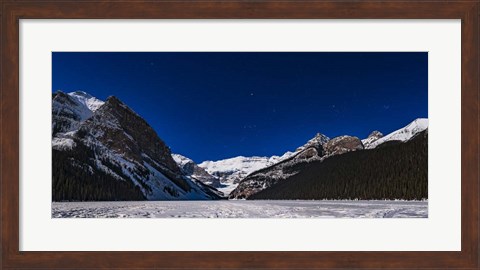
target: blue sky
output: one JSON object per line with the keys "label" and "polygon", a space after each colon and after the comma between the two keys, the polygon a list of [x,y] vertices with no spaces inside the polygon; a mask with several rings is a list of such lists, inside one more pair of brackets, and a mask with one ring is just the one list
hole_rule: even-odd
{"label": "blue sky", "polygon": [[52,57],[53,65],[52,92],[59,90],[66,92],[82,90],[103,100],[112,95],[116,96],[144,118],[173,151],[191,158],[197,162],[222,159],[240,155],[249,156],[263,156],[280,155],[303,144],[319,132],[331,137],[347,134],[364,138],[373,130],[379,130],[385,134],[404,126],[416,118],[426,118],[428,114],[428,54],[424,52],[380,53],[291,52],[269,53],[218,52],[210,53],[203,52],[99,53],[53,52]]}

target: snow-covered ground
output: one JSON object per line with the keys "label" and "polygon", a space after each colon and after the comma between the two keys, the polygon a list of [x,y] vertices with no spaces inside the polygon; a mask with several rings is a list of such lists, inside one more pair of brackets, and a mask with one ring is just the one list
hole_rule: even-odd
{"label": "snow-covered ground", "polygon": [[52,202],[52,218],[58,218],[178,218],[424,218],[428,217],[428,201],[422,201],[265,201],[224,200],[220,201],[147,201],[125,202]]}

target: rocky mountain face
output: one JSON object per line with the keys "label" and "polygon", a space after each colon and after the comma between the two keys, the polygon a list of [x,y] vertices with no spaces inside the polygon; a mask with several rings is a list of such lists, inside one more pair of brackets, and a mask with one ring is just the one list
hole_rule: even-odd
{"label": "rocky mountain face", "polygon": [[248,196],[247,199],[276,200],[388,200],[396,199],[413,200],[428,199],[428,129],[418,133],[406,142],[384,143],[373,149],[358,151],[352,151],[342,154],[334,155],[324,160],[315,160],[311,162],[301,163],[295,168],[299,171],[274,185]]}
{"label": "rocky mountain face", "polygon": [[[304,145],[299,147],[293,152],[288,151],[281,156],[261,157],[256,156],[252,157],[247,157],[241,156],[215,161],[205,161],[197,165],[206,170],[210,174],[214,176],[220,180],[220,185],[216,187],[227,195],[238,186],[239,182],[250,174],[254,172],[276,164],[302,152],[304,156],[303,157],[310,155],[318,155],[313,152],[321,148],[318,148],[330,139],[322,134],[318,133],[315,137],[310,140]],[[309,151],[302,151],[309,148]]]}
{"label": "rocky mountain face", "polygon": [[372,132],[367,138],[362,140],[353,136],[341,136],[331,139],[326,136],[319,133],[312,139],[308,141],[305,145],[300,147],[287,158],[279,162],[256,171],[252,172],[240,181],[238,185],[229,195],[229,199],[245,199],[261,191],[276,185],[285,179],[289,179],[298,174],[310,163],[316,163],[321,162],[334,156],[365,149],[373,149],[377,147],[383,147],[398,142],[407,142],[428,128],[428,119],[417,119],[408,125],[385,136],[378,131]]}
{"label": "rocky mountain face", "polygon": [[57,92],[52,95],[52,135],[54,136],[58,133],[64,133],[78,129],[81,123],[93,115],[93,114],[104,102],[82,91],[78,91],[67,94],[60,91]]}
{"label": "rocky mountain face", "polygon": [[[292,152],[286,152],[283,156],[261,157],[245,157],[241,156],[217,161],[205,161],[199,164],[184,156],[177,154],[172,154],[168,146],[159,137],[146,121],[116,97],[110,97],[104,102],[82,91],[66,93],[60,91],[52,95],[52,113],[53,201],[121,200],[201,200],[218,199],[228,195],[229,199],[271,199],[292,198],[290,194],[295,194],[301,198],[324,198],[320,190],[327,189],[330,197],[340,193],[344,196],[354,196],[363,182],[357,183],[358,177],[351,178],[347,175],[339,176],[338,172],[345,172],[346,168],[368,180],[375,169],[350,157],[372,157],[373,163],[380,165],[386,162],[376,159],[382,157],[398,161],[398,166],[389,165],[394,172],[393,176],[388,176],[390,172],[386,169],[381,170],[390,180],[397,179],[394,184],[403,183],[401,179],[395,178],[403,173],[416,179],[412,173],[419,168],[424,169],[425,164],[412,162],[408,158],[409,153],[424,155],[428,133],[428,119],[417,119],[408,125],[385,136],[377,130],[373,132],[364,140],[351,136],[341,136],[331,139],[318,132],[312,139]],[[334,182],[332,187],[323,186],[314,192],[299,186],[300,181],[313,181],[325,174],[330,175],[331,179],[349,179],[355,186],[354,190],[338,190]],[[424,185],[414,185],[419,188],[412,193],[404,196],[423,196]],[[383,196],[389,192],[383,185],[374,191]],[[361,174],[362,167],[372,170],[369,174]],[[400,153],[401,158],[390,153]],[[420,180],[425,181],[423,173]],[[364,149],[374,149],[367,151],[360,151]],[[352,154],[359,152],[366,154]],[[424,162],[423,158],[418,161]]]}
{"label": "rocky mountain face", "polygon": [[172,154],[173,158],[177,164],[183,171],[187,175],[193,178],[216,188],[221,187],[221,183],[219,178],[210,174],[204,169],[200,167],[192,160],[186,157],[179,154]]}
{"label": "rocky mountain face", "polygon": [[362,142],[364,146],[365,149],[369,149],[370,148],[370,144],[375,141],[383,137],[383,134],[381,132],[377,131],[372,131],[367,138],[362,140]]}
{"label": "rocky mountain face", "polygon": [[[238,192],[237,187],[242,180],[252,178],[257,180],[248,181],[241,185],[251,185],[246,192],[250,194],[253,189],[257,191],[275,183],[284,176],[283,168],[287,172],[289,167],[285,164],[293,165],[299,162],[304,162],[313,158],[325,158],[331,155],[343,153],[352,150],[363,149],[361,142],[358,138],[348,136],[338,137],[333,140],[318,132],[314,137],[298,148],[293,152],[288,151],[281,156],[263,157],[245,157],[241,156],[217,161],[205,161],[197,165],[205,169],[208,173],[220,179],[220,185],[216,187],[227,195],[229,194],[231,198],[243,198],[245,194],[234,195],[230,194],[233,191]],[[268,172],[268,180],[260,185],[257,183],[258,177],[263,177],[263,169],[273,167],[272,171]],[[295,157],[292,161],[292,157]],[[289,160],[289,162],[283,162]]]}
{"label": "rocky mountain face", "polygon": [[238,183],[248,175],[253,172],[272,165],[290,157],[294,153],[288,152],[281,156],[263,157],[245,157],[241,156],[217,161],[205,161],[197,165],[205,170],[210,174],[219,179],[220,185],[214,187],[223,192],[228,196],[231,191],[237,187]]}
{"label": "rocky mountain face", "polygon": [[351,136],[348,136],[344,135],[346,136],[341,136],[334,138],[330,140],[324,144],[325,152],[325,156],[329,156],[343,154],[352,151],[361,150],[365,148],[359,138]]}
{"label": "rocky mountain face", "polygon": [[295,152],[298,153],[304,150],[309,148],[313,148],[317,149],[321,147],[330,140],[330,138],[320,133],[317,133],[314,138],[310,139],[306,144],[297,148]]}
{"label": "rocky mountain face", "polygon": [[357,137],[347,136],[342,136],[331,139],[321,134],[317,134],[314,138],[301,147],[299,147],[293,156],[283,161],[263,169],[254,172],[250,174],[240,182],[236,189],[231,192],[229,196],[230,199],[242,199],[247,198],[263,190],[275,185],[281,181],[299,173],[302,164],[317,161],[321,161],[331,156],[363,149],[363,145]]}
{"label": "rocky mountain face", "polygon": [[[58,91],[53,97],[52,119],[53,177],[53,200],[123,200],[127,199],[170,200],[199,199],[219,199],[219,194],[215,189],[192,178],[180,168],[172,157],[169,147],[162,141],[147,122],[116,97],[111,96],[104,103],[84,93],[75,92],[67,94]],[[78,96],[84,96],[85,103],[79,102]],[[94,183],[87,179],[98,179]]]}

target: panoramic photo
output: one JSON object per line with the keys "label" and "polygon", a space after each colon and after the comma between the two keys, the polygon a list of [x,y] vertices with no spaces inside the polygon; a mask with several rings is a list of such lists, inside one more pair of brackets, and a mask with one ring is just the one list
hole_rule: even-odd
{"label": "panoramic photo", "polygon": [[52,52],[52,218],[428,218],[428,52]]}

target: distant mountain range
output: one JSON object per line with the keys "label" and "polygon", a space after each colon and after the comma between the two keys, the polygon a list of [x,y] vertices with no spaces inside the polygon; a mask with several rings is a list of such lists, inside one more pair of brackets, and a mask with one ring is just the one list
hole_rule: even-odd
{"label": "distant mountain range", "polygon": [[[268,168],[263,172],[248,176],[239,185],[230,195],[231,198],[262,199],[290,199],[317,200],[324,199],[333,200],[354,199],[367,200],[399,199],[410,200],[420,200],[428,198],[428,131],[424,130],[405,142],[391,141],[381,144],[375,148],[362,150],[351,150],[347,153],[314,158],[307,160],[294,160],[287,162],[282,168],[285,177],[279,178],[273,178],[267,173],[274,168]],[[274,180],[274,184],[267,184]]]}
{"label": "distant mountain range", "polygon": [[374,131],[366,138],[362,140],[356,137],[348,136],[342,136],[331,139],[321,133],[317,133],[312,139],[292,152],[288,151],[283,156],[261,157],[238,157],[222,160],[201,162],[198,166],[205,169],[209,174],[219,177],[222,184],[227,187],[221,191],[226,191],[231,199],[240,199],[247,198],[251,195],[269,187],[275,184],[280,180],[288,178],[299,172],[291,170],[299,163],[309,162],[318,160],[321,161],[329,157],[347,152],[365,149],[373,149],[380,145],[384,145],[407,141],[428,128],[428,119],[424,119],[420,118],[415,120],[406,126],[395,131],[385,136],[379,131]]}
{"label": "distant mountain range", "polygon": [[[364,139],[346,135],[331,139],[320,133],[292,152],[288,151],[281,156],[263,157],[237,157],[215,161],[205,161],[199,164],[185,156],[171,152],[169,147],[164,143],[146,121],[116,97],[111,96],[104,102],[82,91],[67,93],[59,91],[52,95],[53,201],[132,200],[207,200],[224,198],[237,199],[356,199],[364,198],[377,199],[426,199],[428,119],[417,119],[402,128],[384,136],[377,130]],[[365,164],[382,164],[381,167],[369,166]]]}

